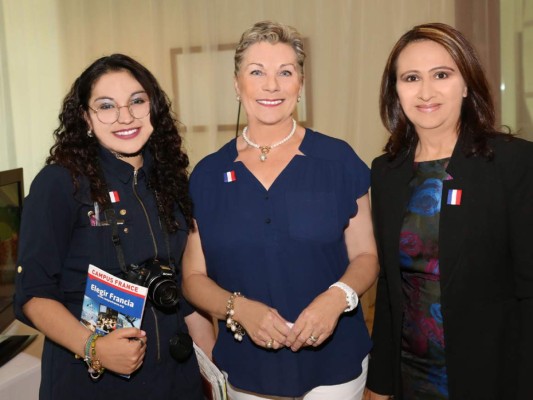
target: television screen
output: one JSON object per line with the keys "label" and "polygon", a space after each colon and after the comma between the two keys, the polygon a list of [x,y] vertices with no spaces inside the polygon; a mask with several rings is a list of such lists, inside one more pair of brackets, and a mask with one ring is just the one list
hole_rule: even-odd
{"label": "television screen", "polygon": [[18,241],[18,237],[24,192],[23,187],[23,170],[22,172],[22,168],[0,172],[0,332],[4,331],[14,320],[13,307],[12,302],[15,289],[15,281]]}

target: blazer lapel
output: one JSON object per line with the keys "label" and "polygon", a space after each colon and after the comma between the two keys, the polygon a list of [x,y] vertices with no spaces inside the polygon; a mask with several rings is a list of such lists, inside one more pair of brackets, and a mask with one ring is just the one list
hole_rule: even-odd
{"label": "blazer lapel", "polygon": [[462,146],[459,140],[456,145],[447,169],[450,179],[443,182],[439,228],[439,265],[441,277],[441,293],[444,293],[452,278],[460,256],[464,249],[464,245],[466,236],[466,232],[468,209],[473,206],[471,193],[468,190],[472,188],[467,183],[471,181],[469,164],[470,162],[462,152]]}

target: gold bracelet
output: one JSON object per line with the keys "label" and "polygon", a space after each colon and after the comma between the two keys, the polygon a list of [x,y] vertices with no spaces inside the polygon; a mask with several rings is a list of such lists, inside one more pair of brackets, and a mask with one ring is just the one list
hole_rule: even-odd
{"label": "gold bracelet", "polygon": [[234,311],[234,300],[238,297],[245,297],[239,292],[233,292],[230,296],[227,302],[226,309],[226,327],[231,330],[234,336],[235,340],[240,342],[245,334],[246,333],[243,327],[237,322],[233,319]]}

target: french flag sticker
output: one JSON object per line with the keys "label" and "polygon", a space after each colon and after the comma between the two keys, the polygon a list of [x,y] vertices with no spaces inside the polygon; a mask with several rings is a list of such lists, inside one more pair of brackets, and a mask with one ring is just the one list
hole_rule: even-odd
{"label": "french flag sticker", "polygon": [[447,204],[450,205],[459,205],[461,204],[462,190],[460,189],[451,189],[448,191]]}
{"label": "french flag sticker", "polygon": [[119,195],[117,191],[110,191],[109,194],[111,202],[112,203],[116,203],[120,201]]}
{"label": "french flag sticker", "polygon": [[228,183],[236,181],[236,178],[235,171],[233,170],[224,173],[224,182]]}

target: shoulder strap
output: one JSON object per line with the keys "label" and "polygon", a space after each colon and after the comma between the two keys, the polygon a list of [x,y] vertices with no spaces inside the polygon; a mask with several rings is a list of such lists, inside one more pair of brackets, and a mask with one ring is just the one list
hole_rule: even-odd
{"label": "shoulder strap", "polygon": [[125,262],[124,254],[121,243],[120,238],[118,234],[118,225],[117,220],[114,209],[111,207],[109,207],[104,210],[104,212],[107,222],[111,225],[112,229],[112,241],[115,247],[120,268],[125,273],[127,272]]}

